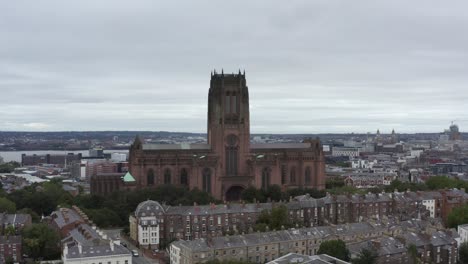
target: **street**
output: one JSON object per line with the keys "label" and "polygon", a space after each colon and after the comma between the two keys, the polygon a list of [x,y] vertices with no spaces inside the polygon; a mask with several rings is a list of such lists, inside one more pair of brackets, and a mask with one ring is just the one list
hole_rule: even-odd
{"label": "street", "polygon": [[127,247],[129,251],[133,250],[137,250],[139,252],[139,256],[137,257],[132,257],[132,263],[137,264],[147,264],[160,263],[156,260],[155,260],[145,257],[140,250],[139,251],[136,247],[123,237],[120,236],[121,230],[122,229],[111,229],[107,230],[102,230],[109,238],[115,240],[119,239],[121,243],[123,242],[127,244]]}

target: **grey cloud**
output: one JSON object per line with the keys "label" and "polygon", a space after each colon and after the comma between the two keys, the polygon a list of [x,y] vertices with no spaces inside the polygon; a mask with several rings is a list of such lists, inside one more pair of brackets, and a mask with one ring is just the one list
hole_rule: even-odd
{"label": "grey cloud", "polygon": [[464,1],[453,1],[449,4],[436,1],[333,1],[236,1],[221,4],[210,1],[65,1],[5,1],[0,4],[0,35],[5,41],[0,41],[0,130],[159,130],[205,132],[206,126],[206,108],[209,72],[214,68],[232,72],[245,68],[250,91],[252,131],[278,133],[358,132],[374,131],[378,128],[412,132],[441,131],[454,119],[466,119],[468,73],[468,18],[465,14],[468,4]]}

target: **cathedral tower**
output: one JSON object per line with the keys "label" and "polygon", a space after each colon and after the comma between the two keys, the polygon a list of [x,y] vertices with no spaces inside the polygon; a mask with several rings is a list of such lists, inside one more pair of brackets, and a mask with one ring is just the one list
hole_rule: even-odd
{"label": "cathedral tower", "polygon": [[240,162],[249,152],[250,147],[249,104],[249,98],[248,89],[246,82],[245,73],[231,74],[218,73],[215,71],[211,76],[210,86],[208,100],[208,143],[213,151],[219,154],[220,159],[224,161],[224,167],[220,169],[221,175],[228,177],[246,176],[247,170],[245,166],[245,162]]}

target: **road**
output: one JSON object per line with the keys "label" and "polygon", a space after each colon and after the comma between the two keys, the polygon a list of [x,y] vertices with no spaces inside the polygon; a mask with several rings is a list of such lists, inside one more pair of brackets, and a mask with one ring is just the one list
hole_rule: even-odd
{"label": "road", "polygon": [[139,257],[132,257],[132,263],[135,264],[151,264],[158,263],[158,261],[145,257],[140,250],[139,250],[132,244],[123,237],[120,236],[121,230],[122,229],[111,229],[107,230],[101,230],[105,233],[106,233],[109,238],[118,239],[120,239],[121,242],[125,242],[129,251],[133,250],[137,250],[139,253]]}

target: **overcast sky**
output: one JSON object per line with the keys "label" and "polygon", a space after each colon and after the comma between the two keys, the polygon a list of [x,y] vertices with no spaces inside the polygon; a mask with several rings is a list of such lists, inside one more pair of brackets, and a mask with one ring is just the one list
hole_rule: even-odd
{"label": "overcast sky", "polygon": [[114,0],[38,1],[0,1],[0,130],[35,131],[92,130],[136,130],[206,132],[207,96],[210,74],[213,69],[235,72],[245,69],[250,93],[251,129],[253,133],[279,133],[374,132],[379,128],[381,132],[389,133],[393,127],[398,132],[439,132],[448,127],[451,120],[458,119],[461,131],[466,131],[468,115],[468,1],[393,0],[343,1],[326,0],[286,1],[171,1],[118,1]]}

